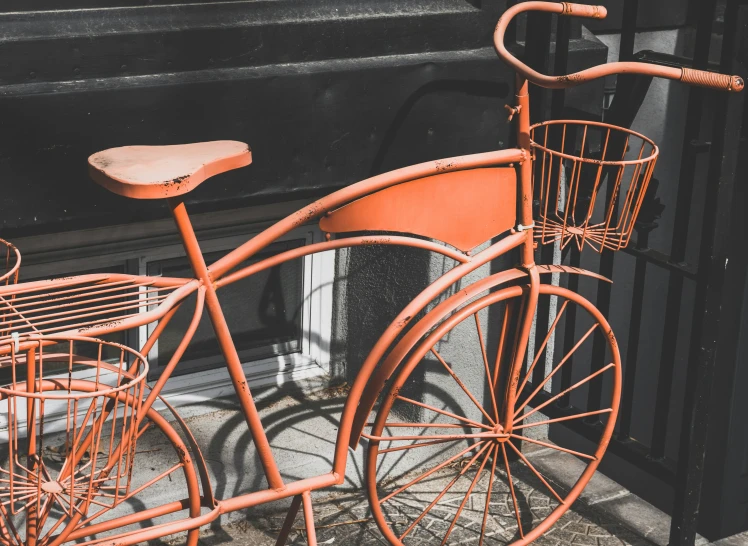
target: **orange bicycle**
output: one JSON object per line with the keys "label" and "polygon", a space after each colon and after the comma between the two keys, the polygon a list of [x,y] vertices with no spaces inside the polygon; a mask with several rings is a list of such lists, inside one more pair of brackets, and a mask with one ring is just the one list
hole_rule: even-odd
{"label": "orange bicycle", "polygon": [[[606,8],[568,3],[524,2],[509,9],[500,19],[494,37],[498,55],[517,72],[516,103],[507,109],[516,118],[517,148],[426,162],[372,177],[320,199],[280,221],[210,265],[205,262],[184,203],[184,196],[209,177],[250,164],[251,152],[243,142],[223,141],[160,147],[132,146],[103,151],[88,158],[93,179],[113,192],[134,199],[167,199],[195,276],[190,278],[97,274],[0,287],[5,316],[0,365],[11,371],[12,381],[0,389],[0,416],[5,419],[7,447],[0,457],[0,545],[134,544],[185,531],[187,544],[198,544],[198,529],[225,514],[282,498],[293,498],[277,543],[286,541],[296,514],[302,505],[309,544],[316,544],[311,492],[343,483],[348,452],[366,438],[367,453],[365,479],[373,517],[391,544],[446,543],[454,540],[507,541],[526,545],[547,532],[578,497],[597,468],[613,432],[621,390],[621,360],[613,332],[603,315],[586,298],[540,278],[555,273],[603,277],[563,265],[537,265],[534,260],[535,243],[617,250],[628,243],[659,153],[656,145],[642,134],[603,123],[559,119],[530,127],[529,83],[559,89],[611,74],[640,73],[728,91],[741,91],[744,82],[738,77],[642,63],[612,63],[564,76],[540,75],[512,56],[502,42],[509,21],[523,11],[536,10],[563,15],[604,18]],[[281,263],[313,253],[364,245],[403,245],[442,255],[456,264],[409,303],[380,336],[351,387],[341,416],[331,472],[288,483],[280,474],[216,293],[228,285]],[[266,488],[219,500],[197,440],[172,407],[169,421],[153,408],[189,344],[205,311],[209,316],[268,483]],[[147,354],[189,295],[196,301],[190,325],[156,383],[146,384]],[[328,239],[246,265],[247,260],[296,227],[317,220]],[[584,450],[550,442],[532,431],[584,418],[598,423]],[[563,487],[550,478],[531,449],[573,458],[573,478]],[[137,350],[96,338],[148,324],[155,324],[145,344]],[[517,248],[519,266],[475,280],[468,274]],[[546,299],[553,314],[547,332],[533,331],[539,300]],[[592,387],[601,393],[599,406],[575,411],[574,397]],[[170,445],[141,468],[139,449],[150,444]],[[591,361],[589,347],[597,336],[607,347],[604,361]],[[541,502],[528,505],[526,483],[534,482]],[[511,523],[513,536],[508,539],[494,528],[499,520]]]}

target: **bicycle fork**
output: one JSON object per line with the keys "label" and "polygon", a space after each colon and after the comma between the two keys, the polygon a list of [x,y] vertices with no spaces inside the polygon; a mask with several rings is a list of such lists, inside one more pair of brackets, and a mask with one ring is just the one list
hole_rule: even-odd
{"label": "bicycle fork", "polygon": [[503,409],[503,434],[512,435],[513,423],[516,419],[515,410],[517,404],[518,384],[522,372],[528,344],[537,307],[540,285],[539,272],[534,264],[528,268],[530,280],[529,288],[524,305],[524,313],[521,313],[519,319],[521,323],[515,344],[515,351],[512,359],[504,396]]}

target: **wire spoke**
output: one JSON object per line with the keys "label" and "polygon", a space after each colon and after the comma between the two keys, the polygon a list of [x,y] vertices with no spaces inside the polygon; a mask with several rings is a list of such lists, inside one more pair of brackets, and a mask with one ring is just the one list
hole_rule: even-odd
{"label": "wire spoke", "polygon": [[441,469],[450,464],[461,457],[466,453],[475,449],[485,442],[478,442],[470,446],[469,446],[457,454],[416,478],[412,480],[389,495],[379,501],[380,505],[416,484]]}
{"label": "wire spoke", "polygon": [[475,322],[476,328],[486,375],[486,379],[488,382],[492,405],[494,413],[494,424],[499,422],[498,406],[496,401],[494,384],[492,380],[488,358],[484,341],[478,312],[473,314]]}
{"label": "wire spoke", "polygon": [[505,467],[507,475],[507,479],[511,494],[516,518],[518,524],[518,528],[521,538],[524,538],[524,534],[517,500],[515,492],[507,455],[506,450],[504,443],[502,443],[501,446]]}
{"label": "wire spoke", "polygon": [[443,490],[429,505],[411,524],[403,533],[398,539],[402,541],[430,511],[452,487],[459,479],[461,476],[461,474],[457,474]]}
{"label": "wire spoke", "polygon": [[520,450],[510,442],[507,442],[509,445],[522,460],[526,465],[536,476],[548,489],[559,502],[561,505],[565,504],[564,501],[558,494],[555,490],[543,477],[540,473],[530,462]]}
{"label": "wire spoke", "polygon": [[[517,423],[523,420],[546,407],[548,405],[584,384],[590,381],[616,365],[611,363],[561,392],[555,395],[545,402],[535,407],[530,411],[515,419],[512,423]],[[534,393],[523,405],[521,409],[524,408],[536,393]]]}
{"label": "wire spoke", "polygon": [[447,439],[440,439],[442,440],[437,440],[419,443],[411,444],[413,445],[394,447],[396,448],[390,448],[378,451],[378,455],[405,450],[436,445],[452,441]]}
{"label": "wire spoke", "polygon": [[513,438],[515,438],[545,447],[560,451],[583,458],[590,460],[597,460],[596,456],[591,456],[583,453],[568,449],[562,447],[557,445],[548,443],[533,439],[523,436],[514,434],[509,435]]}
{"label": "wire spoke", "polygon": [[451,533],[460,517],[465,505],[470,497],[470,496],[484,469],[490,455],[490,450],[484,458],[472,481],[470,486],[467,491],[463,500],[455,515],[449,528],[446,533],[442,542],[442,546],[446,543]]}
{"label": "wire spoke", "polygon": [[467,471],[486,449],[490,447],[491,443],[486,443],[486,445],[477,453],[472,457],[468,463],[453,479],[432,502],[406,530],[399,538],[403,540],[415,527],[443,497],[459,479]]}
{"label": "wire spoke", "polygon": [[479,546],[482,546],[485,536],[486,525],[490,506],[490,502],[495,475],[498,453],[499,447],[497,444],[492,451],[492,467],[490,475],[488,488],[486,496],[486,500],[480,538],[479,541]]}
{"label": "wire spoke", "polygon": [[494,365],[493,382],[494,386],[498,385],[499,373],[507,336],[509,315],[510,315],[510,309],[514,307],[513,302],[508,302],[505,306],[504,313],[504,317],[502,325],[502,329],[497,350],[496,360]]}
{"label": "wire spoke", "polygon": [[[468,425],[458,424],[453,424],[429,423],[393,423],[387,422],[384,428],[423,428],[421,429],[430,428],[453,428],[464,429]],[[367,423],[366,427],[373,427],[375,423]],[[483,427],[487,429],[489,427]]]}
{"label": "wire spoke", "polygon": [[[42,542],[46,542],[46,538],[53,536],[56,530],[68,519],[64,517],[60,517],[56,523],[46,534],[42,539]],[[63,513],[69,517],[67,518],[73,517],[73,514],[68,512],[62,507]],[[58,496],[57,494],[52,494],[56,499]]]}
{"label": "wire spoke", "polygon": [[438,440],[455,441],[471,439],[477,439],[484,440],[500,438],[508,438],[509,434],[503,433],[483,432],[485,433],[473,434],[435,435],[419,435],[397,436],[378,436],[364,435],[364,437],[373,441],[384,442],[408,441],[427,440]]}
{"label": "wire spoke", "polygon": [[475,397],[458,377],[452,369],[436,350],[432,347],[431,351],[459,386],[481,412],[491,425],[495,426],[496,422],[492,419]]}
{"label": "wire spoke", "polygon": [[559,362],[543,381],[533,392],[528,399],[514,412],[514,417],[519,414],[534,396],[541,391],[557,372],[570,358],[584,342],[597,328],[600,325],[596,322],[582,337],[563,359]]}
{"label": "wire spoke", "polygon": [[534,427],[536,426],[547,425],[559,422],[584,418],[585,418],[590,416],[613,412],[612,408],[605,409],[571,415],[547,420],[524,424],[519,426],[514,426],[513,429],[515,430]]}
{"label": "wire spoke", "polygon": [[570,300],[566,300],[557,314],[552,324],[549,328],[546,336],[542,343],[536,352],[536,355],[531,365],[528,369],[520,386],[517,390],[517,392],[522,392],[534,369],[544,352],[546,346],[553,334],[557,325],[565,311]]}
{"label": "wire spoke", "polygon": [[[128,494],[121,497],[118,503],[119,504],[128,500],[129,499],[134,497],[147,488],[170,475],[185,465],[181,462],[174,465],[170,468],[148,482],[133,490]],[[80,524],[82,525],[87,525],[111,509],[112,508],[104,508],[95,513]]]}
{"label": "wire spoke", "polygon": [[7,524],[7,528],[9,528],[16,540],[18,545],[22,545],[23,541],[11,519],[8,514],[8,512],[4,506],[0,504],[0,515],[2,515],[3,520],[0,520],[0,529],[5,530],[6,528],[5,524]]}
{"label": "wire spoke", "polygon": [[491,430],[492,427],[464,417],[439,409],[427,404],[420,402],[398,395],[396,399],[415,405],[422,408],[426,409],[469,424],[473,427],[476,427]]}

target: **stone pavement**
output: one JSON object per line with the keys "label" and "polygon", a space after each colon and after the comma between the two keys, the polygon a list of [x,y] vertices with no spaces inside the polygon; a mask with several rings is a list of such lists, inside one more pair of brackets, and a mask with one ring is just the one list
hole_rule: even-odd
{"label": "stone pavement", "polygon": [[[387,542],[382,537],[370,516],[364,494],[333,495],[315,504],[315,520],[317,524],[318,541],[319,545],[369,545],[386,546]],[[650,546],[655,544],[632,531],[623,523],[588,506],[577,505],[546,535],[534,544],[553,546],[570,545],[615,546],[621,545]],[[200,545],[205,546],[274,546],[276,536],[285,516],[281,511],[274,514],[207,529],[201,532]],[[298,517],[288,545],[299,546],[307,544],[304,529],[303,519]],[[748,532],[715,542],[714,546],[748,546]],[[484,544],[506,544],[494,535]],[[464,542],[455,542],[455,544],[477,544],[477,539],[468,537]],[[422,544],[438,544],[438,540]],[[178,538],[170,544],[180,544]]]}
{"label": "stone pavement", "polygon": [[[364,494],[348,494],[338,496],[334,495],[320,502],[314,503],[319,545],[387,545],[370,515],[367,502]],[[567,512],[551,531],[534,543],[543,546],[579,545],[600,546],[617,546],[622,545],[649,546],[653,543],[637,535],[620,522],[581,504],[573,510]],[[224,544],[234,546],[274,546],[275,537],[284,520],[285,515],[281,512],[205,530],[202,534],[201,544],[205,546]],[[516,537],[516,523],[511,522],[512,514],[505,511],[503,516],[497,516],[484,544],[506,544]],[[477,544],[479,535],[476,531],[475,520],[468,517],[462,518],[459,532],[454,533],[450,544]],[[306,545],[303,519],[298,517],[288,545]],[[439,543],[434,536],[426,535],[411,543],[419,546]],[[447,526],[450,520],[441,520]]]}
{"label": "stone pavement", "polygon": [[[663,546],[667,544],[670,520],[666,515],[598,472],[574,505],[550,531],[535,542],[542,546],[579,545],[604,546]],[[331,451],[338,421],[334,418],[342,408],[345,393],[326,388],[314,394],[272,389],[258,394],[256,399],[284,478],[289,481],[330,470],[330,459],[324,454]],[[204,410],[184,408],[182,412],[201,445],[208,446],[204,452],[218,493],[231,495],[243,490],[257,490],[262,484],[258,476],[251,475],[260,467],[242,420],[231,402],[215,400]],[[313,498],[319,545],[387,545],[371,516],[366,497],[360,486],[364,468],[361,448],[351,453],[345,484],[333,490],[316,493]],[[201,532],[201,544],[208,546],[223,544],[234,546],[272,546],[285,517],[285,511],[290,501],[286,500],[234,514]],[[580,461],[575,457],[544,448],[525,453],[533,464],[561,490],[568,490],[578,476]],[[507,491],[495,487],[486,544],[506,544],[518,539],[517,525]],[[450,539],[450,544],[478,544],[486,487],[479,482]],[[521,480],[518,497],[523,498],[534,517],[544,517],[554,506],[545,489],[516,461],[512,467],[513,475]],[[415,537],[414,546],[440,544],[442,534],[432,533],[448,526],[463,495],[449,492],[435,508],[428,528]],[[289,544],[306,545],[303,517],[298,515]],[[748,536],[744,535],[720,541],[719,546],[748,546]],[[448,477],[436,473],[429,486],[437,486]],[[705,546],[709,542],[700,537],[696,545]],[[183,544],[177,537],[168,544]],[[412,500],[418,500],[418,490]]]}
{"label": "stone pavement", "polygon": [[[548,533],[534,543],[544,546],[581,545],[598,546],[654,546],[658,543],[645,538],[608,511],[607,504],[613,499],[621,499],[620,486],[601,475],[596,475],[584,495]],[[365,493],[360,490],[341,493],[328,493],[315,497],[314,505],[319,545],[387,545],[370,514]],[[287,502],[258,514],[250,513],[242,520],[204,530],[200,544],[211,546],[218,544],[272,546],[285,517],[284,508]],[[491,517],[488,521],[485,544],[508,544],[520,538],[507,486],[498,477],[493,488]],[[446,529],[450,524],[467,488],[467,479],[461,488],[455,487],[429,513],[427,526],[413,533],[409,545],[424,546],[440,543]],[[516,480],[517,496],[529,510],[523,519],[523,526],[530,527],[528,519],[543,518],[557,505],[534,479],[520,462],[512,464],[512,473]],[[450,544],[478,544],[485,500],[486,482],[480,481],[464,510],[450,538]],[[564,473],[576,475],[573,466],[579,463],[575,457],[559,458],[558,453],[544,448],[525,454],[537,466],[554,473],[554,486],[564,487]],[[410,498],[403,499],[403,507],[420,511],[433,497],[434,488],[441,490],[454,473],[445,469],[442,474],[436,473],[419,492],[416,485],[409,490]],[[288,544],[307,545],[303,518],[298,516]],[[657,527],[650,520],[662,513],[654,511],[645,519],[635,523],[649,532]]]}

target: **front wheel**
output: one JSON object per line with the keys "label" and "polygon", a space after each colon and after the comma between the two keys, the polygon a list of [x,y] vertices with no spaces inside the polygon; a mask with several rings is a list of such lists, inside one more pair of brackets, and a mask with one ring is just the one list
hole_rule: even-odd
{"label": "front wheel", "polygon": [[[569,508],[592,477],[612,435],[619,406],[621,379],[620,355],[608,322],[588,300],[564,288],[541,284],[538,310],[548,310],[548,316],[535,320],[522,369],[516,375],[510,372],[512,358],[520,341],[518,334],[529,287],[508,287],[473,301],[465,300],[408,354],[382,400],[369,434],[366,479],[372,514],[385,537],[394,545],[463,543],[528,544],[550,529]],[[506,383],[515,387],[517,397],[506,397]],[[503,399],[516,399],[515,408],[505,408]],[[567,432],[584,430],[584,440]],[[562,477],[552,470],[563,466]]]}

